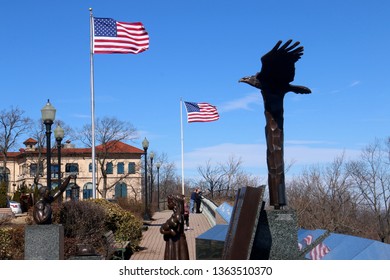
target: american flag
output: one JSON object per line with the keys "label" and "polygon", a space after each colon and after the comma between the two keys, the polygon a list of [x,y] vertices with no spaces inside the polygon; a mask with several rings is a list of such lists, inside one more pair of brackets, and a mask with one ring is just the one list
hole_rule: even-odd
{"label": "american flag", "polygon": [[203,102],[199,103],[191,102],[184,102],[187,110],[187,119],[188,123],[195,122],[208,122],[215,121],[219,119],[219,115],[217,110],[216,107],[208,103]]}
{"label": "american flag", "polygon": [[307,235],[305,238],[304,237],[302,241],[298,243],[299,250],[301,250],[311,244],[313,240],[313,236],[311,234]]}
{"label": "american flag", "polygon": [[318,260],[322,259],[325,255],[329,253],[330,251],[329,247],[327,246],[322,242],[319,244],[314,248],[310,251],[310,258],[313,260]]}
{"label": "american flag", "polygon": [[130,53],[137,54],[149,49],[149,36],[141,22],[130,23],[122,22],[118,22],[110,18],[94,18],[93,47],[93,53],[98,54],[123,53]]}

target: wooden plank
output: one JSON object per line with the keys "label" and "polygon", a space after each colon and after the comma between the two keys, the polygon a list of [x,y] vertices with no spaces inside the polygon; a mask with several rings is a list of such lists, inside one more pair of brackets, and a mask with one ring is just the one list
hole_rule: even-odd
{"label": "wooden plank", "polygon": [[[134,252],[130,259],[133,260],[164,260],[165,245],[165,241],[163,240],[163,236],[159,231],[161,226],[171,215],[173,211],[167,210],[166,211],[156,212],[153,216],[151,224],[145,232],[143,232],[143,236],[140,245],[144,249],[137,252]],[[196,260],[195,239],[196,237],[211,228],[211,226],[206,217],[202,214],[190,214],[189,222],[191,230],[184,231],[185,233],[189,251],[190,260]]]}

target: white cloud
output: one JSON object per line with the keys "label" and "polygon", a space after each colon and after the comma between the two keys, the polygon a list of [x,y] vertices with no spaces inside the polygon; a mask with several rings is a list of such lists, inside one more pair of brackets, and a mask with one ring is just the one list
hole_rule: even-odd
{"label": "white cloud", "polygon": [[285,145],[302,145],[319,144],[335,144],[335,142],[324,141],[314,140],[287,140],[286,142],[285,140]]}
{"label": "white cloud", "polygon": [[337,148],[313,147],[303,145],[286,145],[285,148],[285,158],[295,161],[297,165],[305,165],[331,163],[336,157],[341,155],[345,152],[346,159],[350,159],[355,158],[360,154],[360,150]]}
{"label": "white cloud", "polygon": [[220,112],[224,112],[238,110],[242,110],[240,109],[247,110],[253,110],[249,107],[254,104],[257,105],[262,104],[262,101],[261,96],[259,93],[255,93],[246,96],[242,98],[227,102],[219,106],[218,109]]}
{"label": "white cloud", "polygon": [[356,81],[358,80],[354,81],[349,85],[349,87],[353,87],[359,85],[360,83],[360,81]]}
{"label": "white cloud", "polygon": [[349,88],[354,87],[360,84],[361,82],[357,80],[353,81],[348,85],[342,89],[336,89],[331,91],[330,93],[333,94],[339,93]]}
{"label": "white cloud", "polygon": [[209,147],[199,148],[191,152],[185,153],[184,157],[185,159],[185,164],[186,168],[197,168],[197,167],[205,164],[209,159],[213,163],[222,163],[226,162],[232,156],[239,158],[243,161],[243,165],[250,167],[259,166],[264,166],[265,163],[264,158],[266,146],[262,144],[241,144],[227,143],[223,143],[218,145]]}
{"label": "white cloud", "polygon": [[[218,145],[196,149],[190,152],[184,153],[184,164],[186,173],[197,175],[196,167],[204,165],[210,160],[211,164],[226,163],[231,156],[242,160],[242,166],[243,170],[254,175],[262,176],[266,176],[267,165],[266,164],[266,144],[249,144],[223,143]],[[298,173],[304,167],[309,165],[330,163],[337,157],[344,153],[347,160],[355,158],[360,155],[360,150],[347,149],[341,148],[330,148],[318,146],[320,142],[316,141],[300,141],[301,145],[291,145],[291,143],[285,143],[284,152],[284,158],[285,164],[294,163],[290,172]],[[177,163],[177,166],[181,166],[181,163]],[[317,144],[311,147],[310,144]]]}

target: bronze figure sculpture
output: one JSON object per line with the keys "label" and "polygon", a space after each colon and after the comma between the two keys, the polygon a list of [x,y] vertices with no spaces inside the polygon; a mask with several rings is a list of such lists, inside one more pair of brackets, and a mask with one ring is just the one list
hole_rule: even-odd
{"label": "bronze figure sculpture", "polygon": [[77,175],[69,175],[65,180],[60,186],[57,192],[52,196],[50,192],[47,187],[41,187],[39,190],[40,198],[34,206],[33,211],[33,215],[34,221],[38,224],[52,224],[52,212],[51,203],[56,199],[60,197],[66,189],[71,179],[75,179]]}
{"label": "bronze figure sculpture", "polygon": [[164,241],[166,242],[164,257],[165,260],[189,260],[189,256],[188,247],[184,230],[184,195],[169,195],[167,199],[168,201],[168,208],[173,211],[171,216],[160,228],[160,233],[163,234]]}
{"label": "bronze figure sculpture", "polygon": [[269,185],[270,204],[276,209],[280,209],[280,207],[286,205],[284,165],[284,143],[283,124],[284,120],[283,113],[284,112],[283,103],[284,97],[287,92],[291,91],[298,94],[307,94],[312,92],[309,88],[290,84],[294,79],[295,75],[295,63],[300,59],[303,54],[303,46],[299,46],[300,42],[295,42],[290,46],[292,40],[289,40],[281,46],[282,41],[278,41],[274,48],[261,58],[262,66],[261,71],[252,76],[241,78],[238,82],[243,82],[260,89],[263,97],[265,112],[266,124],[265,131],[267,147],[268,187]]}

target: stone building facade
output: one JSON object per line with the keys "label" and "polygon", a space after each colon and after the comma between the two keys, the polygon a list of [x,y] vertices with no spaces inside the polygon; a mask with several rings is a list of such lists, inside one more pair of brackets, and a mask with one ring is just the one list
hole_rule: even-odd
{"label": "stone building facade", "polygon": [[[103,180],[101,164],[104,163],[104,170],[107,174],[107,191],[106,198],[133,197],[140,198],[142,186],[141,165],[141,157],[144,153],[144,151],[135,147],[119,141],[113,141],[109,143],[95,147],[96,169],[96,197],[101,198],[102,196],[100,192],[103,187]],[[36,140],[29,138],[22,144],[26,145],[17,152],[9,152],[6,165],[6,169],[8,185],[8,192],[10,196],[23,185],[30,187],[34,186],[34,179],[38,182],[38,186],[45,185],[47,180],[46,155],[46,148],[38,148]],[[68,141],[61,146],[60,153],[61,157],[60,162],[61,178],[62,180],[73,173],[77,173],[77,179],[68,186],[65,196],[70,197],[72,187],[79,187],[78,191],[79,199],[87,199],[93,197],[92,174],[92,148],[77,148]],[[58,149],[54,147],[51,151],[51,174],[52,188],[54,188],[59,184],[58,161]],[[4,176],[3,160],[1,158],[0,167],[0,176]]]}

